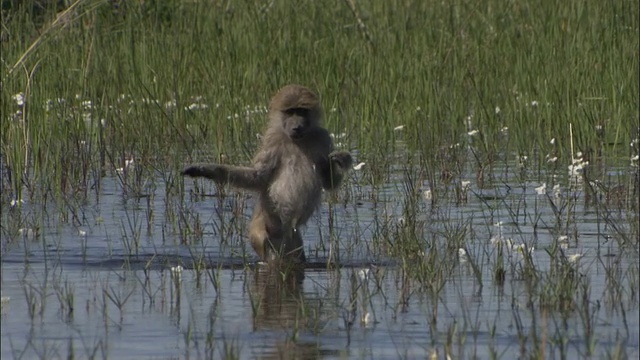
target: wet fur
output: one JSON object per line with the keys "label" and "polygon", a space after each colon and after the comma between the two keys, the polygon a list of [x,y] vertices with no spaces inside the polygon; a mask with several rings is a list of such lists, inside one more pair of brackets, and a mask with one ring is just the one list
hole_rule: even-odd
{"label": "wet fur", "polygon": [[307,88],[297,85],[288,85],[279,91],[271,101],[269,114],[270,120],[269,126],[264,134],[262,143],[252,162],[252,167],[244,167],[214,164],[206,165],[194,165],[186,168],[181,174],[194,177],[205,177],[222,184],[229,184],[238,188],[257,192],[258,196],[249,228],[249,235],[253,248],[263,260],[272,261],[283,258],[304,262],[305,258],[300,227],[305,225],[320,203],[323,188],[329,190],[337,188],[352,164],[351,154],[343,151],[334,152],[332,140],[327,130],[321,127],[321,109],[316,95]]}

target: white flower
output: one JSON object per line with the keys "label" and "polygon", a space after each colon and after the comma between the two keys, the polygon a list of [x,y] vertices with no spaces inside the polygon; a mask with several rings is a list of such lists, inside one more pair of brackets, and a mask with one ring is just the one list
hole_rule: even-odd
{"label": "white flower", "polygon": [[428,190],[424,190],[423,192],[423,196],[425,199],[426,200],[431,200],[432,198],[432,192],[429,188]]}
{"label": "white flower", "polygon": [[542,195],[546,193],[546,183],[542,183],[541,186],[535,188],[535,190],[538,195]]}
{"label": "white flower", "polygon": [[529,104],[533,107],[537,107],[539,105],[538,101],[535,100],[533,101]]}
{"label": "white flower", "polygon": [[465,263],[469,260],[469,256],[467,252],[464,248],[459,248],[458,251],[458,258],[460,263]]}
{"label": "white flower", "polygon": [[22,228],[18,230],[19,234],[29,239],[31,239],[35,238],[36,234],[36,232],[34,229],[28,228]]}
{"label": "white flower", "polygon": [[478,134],[479,132],[480,131],[473,129],[475,130],[472,130],[467,133],[469,137],[470,136],[474,136]]}
{"label": "white flower", "polygon": [[416,112],[420,112],[422,110],[420,106],[416,107]]}
{"label": "white flower", "polygon": [[502,245],[503,241],[503,240],[501,235],[496,235],[492,237],[491,236],[490,241],[491,245],[495,246]]}
{"label": "white flower", "polygon": [[173,279],[179,282],[181,280],[181,276],[183,271],[183,267],[180,265],[176,265],[178,266],[172,267],[170,269],[171,274],[173,278]]}
{"label": "white flower", "polygon": [[640,156],[638,155],[634,155],[636,156],[632,156],[630,159],[631,162],[637,162],[640,158]]}
{"label": "white flower", "polygon": [[13,95],[12,97],[16,102],[19,107],[23,107],[25,103],[25,98],[24,93],[20,92],[20,93]]}
{"label": "white flower", "polygon": [[502,127],[502,129],[500,131],[503,133],[507,133],[509,129],[509,128],[505,126],[506,127]]}
{"label": "white flower", "polygon": [[550,144],[553,145],[555,144],[556,140],[556,138],[552,138],[550,141]]}
{"label": "white flower", "polygon": [[461,180],[460,185],[463,191],[467,191],[469,189],[470,185],[471,182],[469,181],[462,181]]}
{"label": "white flower", "polygon": [[208,104],[192,103],[185,109],[192,111],[204,109],[206,109],[210,106],[206,105]]}
{"label": "white flower", "polygon": [[526,249],[528,253],[530,256],[536,248],[532,246],[526,246],[526,244],[513,244],[511,248],[511,251],[515,253],[525,254],[524,253]]}
{"label": "white flower", "polygon": [[165,103],[164,105],[166,109],[171,109],[176,107],[177,105],[177,101],[174,99],[171,100],[166,102]]}
{"label": "white flower", "polygon": [[558,158],[554,156],[555,157],[549,157],[549,155],[547,155],[547,163],[554,163],[556,162]]}
{"label": "white flower", "polygon": [[397,131],[402,131],[404,129],[404,125],[400,125],[398,126],[397,126],[392,130]]}
{"label": "white flower", "polygon": [[575,253],[577,254],[574,254],[566,256],[568,262],[572,264],[577,264],[584,255],[585,254],[579,253]]}
{"label": "white flower", "polygon": [[364,167],[365,163],[363,162],[361,162],[359,163],[352,168],[357,171],[361,170]]}
{"label": "white flower", "polygon": [[369,278],[370,273],[370,269],[369,268],[365,268],[358,271],[358,276],[361,281],[367,281]]}
{"label": "white flower", "polygon": [[24,203],[24,201],[20,199],[12,199],[10,202],[10,207],[14,207],[18,206],[23,203]]}
{"label": "white flower", "polygon": [[83,230],[79,230],[78,232],[79,236],[84,237],[87,235],[87,232]]}
{"label": "white flower", "polygon": [[366,326],[370,324],[371,322],[371,317],[369,312],[367,311],[366,311],[361,318],[361,323]]}
{"label": "white flower", "polygon": [[499,106],[496,106],[495,109],[495,114],[499,114],[501,111],[501,110]]}

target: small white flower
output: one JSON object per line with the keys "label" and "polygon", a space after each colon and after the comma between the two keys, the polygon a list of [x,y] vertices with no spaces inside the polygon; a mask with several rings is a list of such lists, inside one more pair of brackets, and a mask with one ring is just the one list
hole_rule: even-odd
{"label": "small white flower", "polygon": [[87,235],[87,232],[83,230],[79,230],[78,232],[79,236],[84,237]]}
{"label": "small white flower", "polygon": [[478,134],[479,132],[479,130],[474,130],[476,129],[472,130],[467,133],[469,137],[470,136],[474,136]]}
{"label": "small white flower", "polygon": [[469,181],[461,181],[460,184],[461,188],[463,191],[467,191],[469,189],[470,185],[471,182]]}
{"label": "small white flower", "polygon": [[526,246],[526,244],[512,244],[511,249],[511,251],[515,253],[524,254],[526,250],[529,255],[531,255],[535,249],[535,247],[531,246]]}
{"label": "small white flower", "polygon": [[369,325],[371,322],[371,317],[369,311],[365,312],[361,318],[361,323],[365,326]]}
{"label": "small white flower", "polygon": [[500,228],[505,224],[501,221],[498,222],[493,224],[494,227],[496,227]]}
{"label": "small white flower", "polygon": [[398,126],[397,126],[392,130],[397,131],[402,131],[404,129],[404,125],[400,125]]}
{"label": "small white flower", "polygon": [[601,131],[603,130],[603,126],[599,124],[597,125],[595,125],[595,130],[597,131]]}
{"label": "small white flower", "polygon": [[420,112],[422,110],[420,106],[416,107],[416,112]]}
{"label": "small white flower", "polygon": [[164,107],[167,109],[172,109],[176,107],[177,105],[177,101],[174,99],[171,100],[166,102],[165,101]]}
{"label": "small white flower", "polygon": [[636,156],[632,156],[630,159],[631,162],[637,162],[640,158],[640,156],[638,155],[634,155]]}
{"label": "small white flower", "polygon": [[580,259],[585,255],[581,253],[578,253],[574,254],[566,256],[568,262],[574,264],[578,263],[580,260]]}
{"label": "small white flower", "polygon": [[35,238],[36,233],[34,229],[28,228],[22,228],[18,230],[19,234],[29,239],[31,239]]}
{"label": "small white flower", "polygon": [[546,193],[546,183],[542,183],[541,186],[535,188],[535,190],[538,195],[542,195]]}
{"label": "small white flower", "polygon": [[338,109],[334,107],[333,106],[330,110],[331,113],[335,113],[337,110]]}
{"label": "small white flower", "polygon": [[103,128],[104,127],[106,126],[106,119],[102,118],[100,121]]}
{"label": "small white flower", "polygon": [[207,104],[195,103],[193,103],[189,105],[187,109],[191,111],[206,109],[209,107]]}
{"label": "small white flower", "polygon": [[357,171],[361,170],[365,165],[365,163],[363,162],[361,162],[359,163],[352,168],[356,171]]}
{"label": "small white flower", "polygon": [[533,107],[537,107],[539,105],[538,101],[535,100],[533,101],[529,104]]}
{"label": "small white flower", "polygon": [[183,267],[180,265],[176,265],[178,266],[172,267],[170,268],[171,274],[174,280],[178,281],[178,283],[181,279],[181,276],[183,271]]}
{"label": "small white flower", "polygon": [[460,263],[465,263],[469,260],[469,256],[465,248],[459,248],[458,251],[458,258]]}
{"label": "small white flower", "polygon": [[555,144],[556,140],[556,138],[552,138],[550,141],[550,144],[553,145]]}
{"label": "small white flower", "polygon": [[361,281],[367,281],[369,278],[370,273],[370,269],[369,268],[365,268],[358,271],[358,276]]}
{"label": "small white flower", "polygon": [[503,133],[507,133],[509,129],[509,128],[505,126],[506,127],[502,127],[500,131]]}
{"label": "small white flower", "polygon": [[429,188],[428,190],[424,190],[423,192],[423,196],[425,199],[426,200],[431,200],[432,198],[432,192]]}
{"label": "small white flower", "polygon": [[549,155],[547,155],[547,163],[555,163],[558,159],[558,158],[554,156],[555,157],[549,157]]}
{"label": "small white flower", "polygon": [[501,111],[501,110],[499,106],[496,106],[495,109],[495,114],[499,114]]}
{"label": "small white flower", "polygon": [[86,100],[82,102],[82,106],[86,109],[89,110],[87,109],[92,109],[93,105],[92,106],[92,101],[90,100]]}
{"label": "small white flower", "polygon": [[12,97],[16,102],[19,107],[23,107],[25,103],[25,98],[24,93],[20,92],[20,93],[13,95]]}
{"label": "small white flower", "polygon": [[24,201],[20,199],[12,199],[10,202],[10,207],[13,207],[11,208],[18,206],[23,203],[24,203]]}

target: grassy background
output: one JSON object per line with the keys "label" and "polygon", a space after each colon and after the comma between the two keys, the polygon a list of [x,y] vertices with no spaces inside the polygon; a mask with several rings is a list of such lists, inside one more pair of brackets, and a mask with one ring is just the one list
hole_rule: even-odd
{"label": "grassy background", "polygon": [[[35,13],[32,1],[15,4],[3,3],[2,54],[1,152],[13,175],[7,181],[18,197],[26,183],[31,195],[76,192],[95,186],[104,172],[124,165],[126,158],[135,158],[143,175],[178,170],[186,161],[212,159],[210,154],[227,153],[237,162],[247,162],[257,143],[255,134],[262,130],[265,120],[263,108],[279,86],[296,81],[318,90],[327,111],[327,125],[332,131],[348,133],[343,146],[357,152],[359,158],[384,170],[394,159],[389,156],[399,135],[406,143],[410,157],[418,153],[424,167],[436,167],[439,150],[467,139],[468,130],[480,129],[476,151],[479,168],[491,163],[497,156],[528,155],[542,164],[551,138],[558,138],[554,150],[564,164],[571,163],[569,128],[571,122],[576,150],[622,155],[628,164],[629,141],[636,136],[639,116],[639,6],[637,1],[542,2],[538,1],[273,1],[156,1],[140,2],[78,1],[65,11],[51,8]],[[11,96],[24,92],[26,103],[20,108]],[[206,110],[184,110],[193,103],[208,104]],[[398,125],[406,125],[403,134],[392,130]],[[177,107],[168,109],[164,103],[175,100]],[[500,130],[508,126],[508,141]],[[605,127],[599,135],[596,125]]]}

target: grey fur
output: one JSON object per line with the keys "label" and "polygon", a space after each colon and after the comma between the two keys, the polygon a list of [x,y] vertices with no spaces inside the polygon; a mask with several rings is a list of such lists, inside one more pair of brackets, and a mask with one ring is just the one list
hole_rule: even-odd
{"label": "grey fur", "polygon": [[253,191],[258,193],[250,227],[250,238],[253,248],[263,260],[269,261],[284,257],[304,262],[305,258],[299,228],[305,224],[320,204],[322,189],[333,190],[340,185],[345,174],[351,168],[353,160],[347,151],[334,151],[332,140],[327,130],[321,127],[321,110],[317,97],[310,89],[297,85],[288,85],[281,89],[271,101],[269,114],[270,120],[269,126],[265,133],[260,147],[253,159],[251,167],[243,167],[217,164],[193,165],[183,170],[182,174],[193,177],[205,177],[213,180],[220,184],[229,184],[238,188]]}

